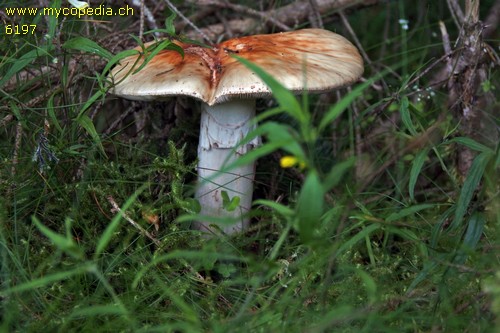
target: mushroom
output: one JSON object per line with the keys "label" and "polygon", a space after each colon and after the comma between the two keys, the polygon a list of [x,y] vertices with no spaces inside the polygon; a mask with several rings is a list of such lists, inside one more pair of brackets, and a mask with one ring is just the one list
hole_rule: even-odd
{"label": "mushroom", "polygon": [[[271,96],[271,91],[258,76],[231,55],[236,55],[255,63],[291,91],[299,93],[307,87],[307,91],[320,93],[353,83],[360,77],[363,71],[363,62],[356,48],[342,36],[323,29],[305,29],[290,32],[234,38],[209,48],[173,40],[182,49],[184,54],[174,50],[163,50],[153,57],[140,71],[134,72],[144,61],[144,55],[126,57],[111,71],[110,76],[115,84],[110,90],[115,95],[134,100],[155,100],[181,95],[193,97],[201,101],[201,120],[198,153],[199,164],[197,168],[199,183],[195,194],[201,205],[201,216],[233,217],[236,223],[220,226],[225,233],[235,233],[248,227],[249,219],[244,215],[251,207],[255,164],[235,168],[223,173],[219,171],[259,144],[260,138],[239,146],[239,141],[255,128],[255,98]],[[228,198],[239,197],[239,207],[231,212],[223,207],[223,197],[227,194]],[[208,221],[195,222],[195,227],[200,230],[213,231]]]}

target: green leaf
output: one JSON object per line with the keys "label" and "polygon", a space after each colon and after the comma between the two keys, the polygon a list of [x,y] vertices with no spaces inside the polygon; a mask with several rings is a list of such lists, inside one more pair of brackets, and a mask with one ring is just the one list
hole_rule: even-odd
{"label": "green leaf", "polygon": [[305,154],[299,142],[298,136],[292,128],[286,125],[281,124],[274,122],[269,122],[259,127],[266,132],[262,135],[267,138],[268,142],[274,143],[278,142],[283,144],[279,147],[300,160],[305,160],[306,158]]}
{"label": "green leaf", "polygon": [[[139,60],[139,55],[141,54],[138,50],[132,49],[131,50],[127,50],[120,52],[112,57],[108,62],[105,67],[101,75],[101,79],[103,79],[110,69],[121,60],[127,57],[137,55],[137,59]],[[131,74],[133,69],[135,68],[135,64],[131,66],[129,67],[131,68],[123,69],[129,71],[127,75]],[[115,84],[118,82],[114,82]],[[126,77],[125,75],[124,78]]]}
{"label": "green leaf", "polygon": [[110,59],[113,57],[112,53],[103,48],[95,42],[87,38],[79,36],[71,39],[65,42],[62,46],[64,49],[71,50],[75,50],[95,54],[103,58]]}
{"label": "green leaf", "polygon": [[257,136],[262,136],[268,138],[267,143],[256,148],[239,157],[235,162],[225,167],[221,172],[226,172],[236,167],[249,164],[256,160],[277,150],[282,149],[301,160],[307,161],[304,151],[298,142],[292,129],[285,125],[274,122],[267,122],[249,133],[238,145],[243,145],[249,142]]}
{"label": "green leaf", "polygon": [[466,233],[465,233],[462,245],[457,256],[454,260],[455,264],[464,264],[467,258],[467,254],[475,249],[483,233],[485,224],[485,219],[483,213],[475,212],[468,221]]}
{"label": "green leaf", "polygon": [[401,100],[399,111],[400,113],[401,119],[403,123],[408,130],[412,135],[417,135],[417,131],[413,124],[409,110],[409,101],[407,96],[403,96]]}
{"label": "green leaf", "polygon": [[[437,259],[432,261],[428,261],[424,263],[424,266],[413,281],[412,282],[408,288],[406,292],[407,295],[410,294],[417,285],[425,280],[431,276],[439,266]],[[447,260],[444,258],[439,258],[444,262]]]}
{"label": "green leaf", "polygon": [[448,142],[453,142],[458,143],[467,147],[473,150],[484,153],[489,153],[493,154],[493,150],[490,148],[470,138],[466,137],[457,137],[452,139]]}
{"label": "green leaf", "polygon": [[363,228],[362,230],[358,232],[351,238],[340,246],[336,252],[336,256],[337,256],[341,254],[345,251],[350,249],[351,248],[357,243],[360,241],[365,239],[365,237],[369,237],[373,232],[379,229],[380,229],[380,224],[376,223]]}
{"label": "green leaf", "polygon": [[451,206],[443,213],[442,213],[440,217],[435,217],[439,219],[437,221],[432,228],[430,240],[430,247],[435,249],[438,245],[439,240],[442,235],[445,228],[445,224],[447,224],[449,220],[450,221],[453,214],[455,210],[455,206]]}
{"label": "green leaf", "polygon": [[85,111],[94,103],[100,98],[104,96],[104,94],[105,94],[103,90],[97,90],[85,103],[79,111],[77,118],[77,119],[82,116]]}
{"label": "green leaf", "polygon": [[487,165],[492,158],[493,154],[488,152],[484,152],[475,157],[470,169],[466,179],[465,180],[458,200],[456,204],[456,208],[454,218],[450,228],[454,230],[462,224],[464,216],[466,212],[475,191],[479,185]]}
{"label": "green leaf", "polygon": [[429,149],[425,149],[418,152],[413,161],[411,166],[409,183],[408,188],[409,186],[409,193],[411,200],[415,200],[414,195],[414,191],[417,180],[429,152]]}
{"label": "green leaf", "polygon": [[164,262],[167,262],[171,260],[190,260],[197,263],[208,262],[206,261],[217,262],[215,261],[223,262],[225,261],[246,263],[249,259],[240,255],[234,255],[210,251],[188,250],[173,250],[173,251],[155,257],[143,266],[140,269],[135,275],[134,280],[132,283],[132,287],[134,290],[138,286],[140,281],[150,269]]}
{"label": "green leaf", "polygon": [[72,270],[54,273],[55,274],[46,275],[40,278],[31,280],[27,282],[2,291],[2,294],[8,294],[31,290],[45,286],[63,280],[65,280],[73,276],[88,272],[90,265],[81,265],[83,266],[78,266]]}
{"label": "green leaf", "polygon": [[475,212],[471,217],[468,222],[468,227],[464,236],[463,244],[468,250],[475,249],[483,233],[486,222],[484,214],[480,212]]}
{"label": "green leaf", "polygon": [[217,270],[223,277],[228,278],[234,273],[238,271],[237,270],[236,267],[232,264],[226,264],[222,263],[218,265]]}
{"label": "green leaf", "polygon": [[111,304],[104,305],[93,305],[86,307],[75,307],[69,316],[69,318],[78,318],[80,321],[82,318],[90,317],[105,316],[109,315],[114,316],[119,316],[126,315],[127,313],[122,306],[115,304]]}
{"label": "green leaf", "polygon": [[9,104],[10,110],[14,115],[17,120],[24,126],[27,126],[25,118],[23,117],[19,108],[18,105],[11,100],[10,99]]}
{"label": "green leaf", "polygon": [[253,202],[255,203],[253,204],[266,206],[274,210],[279,214],[284,217],[292,217],[294,214],[294,210],[290,209],[287,205],[283,205],[274,201],[268,200],[260,199]]}
{"label": "green leaf", "polygon": [[38,218],[33,215],[32,217],[32,221],[43,234],[58,248],[62,251],[68,254],[77,259],[83,259],[83,251],[74,241],[71,237],[71,235],[68,235],[65,237],[53,231],[49,228],[42,224]]}
{"label": "green leaf", "polygon": [[338,185],[342,181],[345,174],[347,172],[354,166],[356,160],[354,156],[350,158],[337,164],[336,163],[327,175],[323,183],[323,188],[325,192],[329,191]]}
{"label": "green leaf", "polygon": [[171,14],[166,18],[165,23],[165,28],[154,29],[144,32],[144,35],[149,34],[157,33],[166,34],[170,36],[175,36],[175,27],[174,23],[173,23],[176,17],[176,13],[175,12],[171,12]]}
{"label": "green leaf", "polygon": [[230,199],[228,194],[227,191],[223,190],[222,192],[221,190],[221,196],[223,200],[223,207],[225,210],[230,212],[233,211],[239,206],[240,202],[240,198],[239,196],[235,196],[231,199]]}
{"label": "green leaf", "polygon": [[[54,38],[56,32],[58,21],[58,19],[56,15],[48,15],[47,20],[48,29],[47,34],[48,38],[47,41],[48,43],[52,43],[52,39]],[[51,3],[50,7],[53,8],[60,8],[61,6],[61,0],[53,0],[55,1],[51,1]]]}
{"label": "green leaf", "polygon": [[[500,150],[498,150],[496,155],[495,164],[494,162],[494,167],[496,170],[499,166],[500,168]],[[499,147],[500,149],[500,146]]]}
{"label": "green leaf", "polygon": [[362,93],[371,83],[372,85],[372,80],[369,80],[362,84],[359,85],[350,92],[345,96],[337,103],[332,106],[325,114],[321,120],[318,128],[318,132],[322,132],[329,124],[339,117],[356,98],[362,95]]}
{"label": "green leaf", "polygon": [[150,60],[154,57],[160,52],[165,49],[175,51],[179,53],[183,58],[184,56],[184,50],[179,46],[168,39],[167,39],[160,42],[150,46],[148,48],[150,51],[147,55],[143,63],[133,72],[134,74],[138,72],[144,68]]}
{"label": "green leaf", "polygon": [[298,220],[298,230],[301,238],[304,243],[309,243],[313,241],[316,231],[320,225],[324,207],[324,193],[322,184],[316,172],[311,171],[307,176],[299,196],[296,208],[296,212]]}
{"label": "green leaf", "polygon": [[270,75],[258,66],[247,60],[238,56],[232,55],[232,56],[258,75],[271,90],[274,97],[277,101],[281,107],[286,112],[292,117],[296,119],[300,124],[308,123],[308,116],[302,109],[299,102],[293,94]]}
{"label": "green leaf", "polygon": [[168,34],[173,36],[174,34],[175,36],[175,28],[174,21],[176,17],[176,13],[172,11],[171,15],[168,16],[165,21],[165,28]]}
{"label": "green leaf", "polygon": [[106,156],[100,137],[98,134],[92,121],[87,115],[82,114],[78,117],[77,117],[76,121],[83,127],[92,138],[95,144],[96,144],[103,156]]}
{"label": "green leaf", "polygon": [[51,44],[31,50],[25,53],[19,58],[14,60],[13,65],[9,68],[5,74],[0,80],[0,87],[6,84],[11,78],[14,75],[23,69],[37,58],[43,56],[50,56],[49,52],[51,52],[55,47]]}
{"label": "green leaf", "polygon": [[47,109],[49,117],[56,128],[60,133],[64,131],[63,130],[55,113],[54,108],[54,102],[53,102],[55,94],[52,94],[49,99],[47,103]]}
{"label": "green leaf", "polygon": [[377,294],[377,284],[373,278],[368,273],[363,270],[359,268],[354,267],[350,267],[349,269],[356,273],[360,278],[361,284],[365,289],[368,297],[369,304],[374,304],[377,300],[378,299]]}
{"label": "green leaf", "polygon": [[414,214],[414,213],[436,206],[433,204],[419,204],[421,205],[416,205],[405,208],[402,209],[396,212],[391,214],[386,218],[386,222],[392,222]]}
{"label": "green leaf", "polygon": [[412,242],[416,244],[421,252],[422,258],[427,258],[429,254],[428,253],[428,249],[426,245],[417,234],[410,230],[405,228],[396,227],[388,226],[384,226],[384,230],[390,233],[398,235],[402,238]]}

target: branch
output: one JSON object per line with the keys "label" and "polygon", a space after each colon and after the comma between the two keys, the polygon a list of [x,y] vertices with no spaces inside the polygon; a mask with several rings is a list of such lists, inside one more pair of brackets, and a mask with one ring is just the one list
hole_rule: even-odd
{"label": "branch", "polygon": [[[294,28],[309,19],[310,15],[314,15],[311,5],[309,0],[301,0],[285,6],[275,9],[269,11],[266,17],[271,17],[276,21],[280,22],[285,25]],[[235,19],[227,22],[227,27],[220,23],[211,25],[200,29],[213,40],[217,40],[219,36],[223,35],[228,26],[235,33],[243,34],[251,30],[258,30],[262,31],[266,29],[255,29],[259,26],[259,22],[253,18],[247,18],[243,19]],[[358,6],[367,6],[375,4],[380,0],[315,0],[317,7],[317,13],[324,15],[337,11]],[[187,33],[189,37],[195,39],[200,37],[194,30]],[[211,0],[198,1],[197,5],[202,6],[211,2]]]}
{"label": "branch", "polygon": [[484,22],[485,27],[483,31],[483,37],[486,37],[484,38],[490,37],[493,33],[497,31],[497,28],[499,24],[500,18],[500,0],[496,0],[496,1],[491,8]]}
{"label": "branch", "polygon": [[251,8],[241,5],[236,4],[232,4],[226,1],[222,2],[217,0],[204,0],[200,4],[215,6],[219,8],[225,8],[230,9],[234,11],[257,17],[267,21],[285,31],[293,30],[289,27],[278,20],[272,17],[273,16],[266,12],[261,12]]}
{"label": "branch", "polygon": [[[161,245],[160,241],[154,237],[146,230],[136,222],[130,218],[126,212],[123,212],[122,215],[124,219],[125,219],[136,228],[140,231],[140,233],[147,237],[154,242],[156,246],[160,247]],[[117,213],[121,212],[121,209],[114,199],[110,194],[107,198],[109,203],[111,204],[113,208],[112,208],[111,212],[113,213]]]}

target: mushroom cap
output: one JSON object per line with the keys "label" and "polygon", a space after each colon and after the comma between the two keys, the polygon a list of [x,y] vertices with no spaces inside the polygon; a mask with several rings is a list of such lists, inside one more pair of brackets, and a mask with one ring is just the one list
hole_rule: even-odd
{"label": "mushroom cap", "polygon": [[233,57],[233,54],[253,62],[271,75],[286,88],[296,93],[300,93],[305,89],[311,92],[324,92],[350,84],[357,80],[363,72],[363,61],[356,47],[343,37],[330,31],[319,29],[305,29],[295,31],[230,39],[211,48],[207,48],[197,45],[173,41],[184,50],[184,58],[179,52],[171,50],[162,50],[156,55],[138,72],[134,72],[144,60],[144,56],[140,54],[124,58],[111,70],[110,77],[115,84],[110,90],[113,94],[130,99],[139,100],[148,100],[161,99],[181,95],[194,97],[210,105],[221,103],[234,98],[257,98],[271,95],[270,89],[257,75]]}

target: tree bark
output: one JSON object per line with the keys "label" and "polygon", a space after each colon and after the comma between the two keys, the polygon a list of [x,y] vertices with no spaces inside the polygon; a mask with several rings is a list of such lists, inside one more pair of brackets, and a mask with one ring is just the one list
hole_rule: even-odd
{"label": "tree bark", "polygon": [[[469,137],[477,141],[490,146],[498,140],[498,133],[495,129],[495,125],[490,119],[494,118],[487,115],[495,110],[488,110],[489,106],[494,105],[494,96],[482,85],[488,81],[488,67],[491,59],[488,59],[488,46],[483,41],[484,25],[479,19],[479,0],[466,0],[465,5],[464,18],[457,45],[458,50],[450,60],[450,70],[448,83],[449,97],[449,105],[454,115],[460,123],[461,135]],[[457,164],[459,175],[463,180],[467,176],[476,153],[466,147],[459,147]]]}

